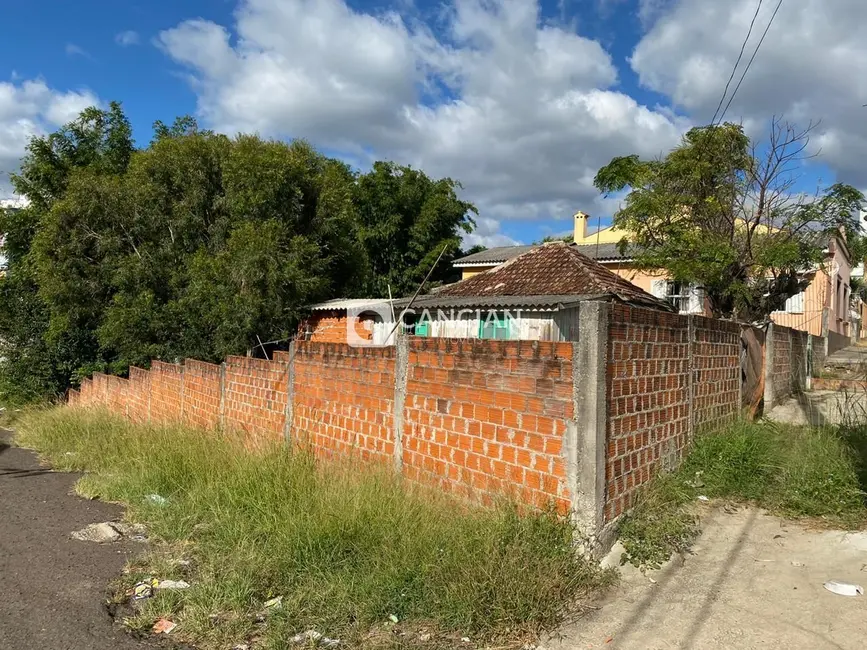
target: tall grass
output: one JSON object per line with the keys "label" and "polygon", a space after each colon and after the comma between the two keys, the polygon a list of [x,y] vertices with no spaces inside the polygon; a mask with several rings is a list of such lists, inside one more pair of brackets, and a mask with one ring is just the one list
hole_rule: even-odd
{"label": "tall grass", "polygon": [[[434,631],[434,647],[447,647],[449,638],[467,636],[475,640],[520,636],[559,623],[576,599],[605,584],[611,578],[574,554],[572,525],[550,513],[521,513],[509,502],[488,510],[463,504],[436,491],[405,483],[390,470],[338,461],[321,463],[306,453],[276,446],[251,455],[231,436],[182,428],[133,425],[107,413],[56,408],[28,414],[19,424],[19,441],[40,451],[59,469],[88,471],[77,486],[83,495],[129,504],[127,517],[147,524],[150,533],[167,543],[127,578],[131,581],[161,571],[159,578],[178,577],[191,570],[176,560],[192,560],[192,589],[164,594],[147,602],[138,623],[143,625],[164,614],[179,622],[178,633],[210,648],[259,636],[262,647],[285,648],[291,635],[311,629],[344,640],[345,647],[375,645],[389,620],[397,619],[401,630],[423,627]],[[282,595],[282,607],[269,615],[264,626],[254,621],[267,599]],[[163,506],[147,498],[153,493],[168,499]],[[412,634],[400,641],[411,648]]]}
{"label": "tall grass", "polygon": [[864,427],[838,428],[810,428],[764,422],[754,423],[740,422],[718,432],[698,436],[690,453],[676,472],[656,479],[637,506],[625,519],[621,529],[621,539],[627,551],[627,559],[638,566],[656,567],[674,552],[683,552],[699,532],[693,505],[698,495],[750,502],[784,516],[820,518],[832,525],[848,528],[862,527],[867,517],[862,480],[867,475],[864,471],[867,436]]}

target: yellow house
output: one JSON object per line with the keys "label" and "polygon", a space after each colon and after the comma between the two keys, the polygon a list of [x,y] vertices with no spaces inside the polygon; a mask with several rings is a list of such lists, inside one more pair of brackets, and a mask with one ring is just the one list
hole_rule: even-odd
{"label": "yellow house", "polygon": [[[788,300],[784,310],[772,313],[771,317],[774,322],[813,334],[838,339],[838,348],[844,338],[854,334],[849,304],[851,295],[850,278],[852,264],[843,236],[830,236],[825,244],[825,265],[813,271],[810,283],[804,291]],[[579,211],[574,216],[574,244],[580,252],[597,261],[615,273],[656,297],[666,298],[674,303],[681,313],[706,313],[704,296],[700,288],[669,280],[662,270],[656,273],[638,269],[629,255],[620,253],[618,243],[630,234],[612,226],[589,232],[589,215]],[[493,248],[455,261],[454,266],[461,269],[464,278],[489,270],[529,250],[533,246],[514,246]]]}

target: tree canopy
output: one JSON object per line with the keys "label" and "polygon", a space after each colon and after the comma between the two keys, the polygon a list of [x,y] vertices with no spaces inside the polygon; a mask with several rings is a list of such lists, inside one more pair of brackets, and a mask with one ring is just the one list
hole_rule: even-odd
{"label": "tree canopy", "polygon": [[629,189],[623,206],[613,217],[614,226],[631,234],[620,245],[630,251],[638,266],[647,270],[664,269],[672,280],[691,283],[704,289],[714,315],[752,322],[764,321],[772,311],[782,309],[786,300],[806,287],[809,272],[822,266],[828,235],[840,234],[854,250],[863,250],[858,212],[866,199],[856,188],[837,183],[808,195],[797,190],[798,173],[802,163],[811,156],[808,150],[810,126],[802,130],[774,119],[767,142],[751,142],[741,126],[729,123],[690,129],[680,145],[660,160],[641,160],[635,155],[615,158],[596,174],[595,187],[607,194]]}
{"label": "tree canopy", "polygon": [[[33,139],[12,184],[31,201],[25,209],[0,213],[8,271],[0,281],[0,390],[6,397],[33,398],[58,393],[96,369],[123,373],[130,365],[188,357],[216,361],[230,354],[242,354],[261,342],[289,339],[308,304],[334,297],[385,296],[389,287],[396,296],[413,291],[444,247],[452,258],[459,253],[460,233],[472,231],[474,206],[457,198],[458,184],[450,179],[433,180],[418,170],[378,161],[368,173],[358,173],[339,160],[326,157],[301,140],[288,143],[244,135],[231,138],[199,128],[193,118],[180,118],[171,126],[155,123],[153,140],[145,149],[134,148],[131,127],[118,103],[105,110],[90,108],[56,133]],[[438,282],[449,276],[449,265],[441,263],[433,277]]]}

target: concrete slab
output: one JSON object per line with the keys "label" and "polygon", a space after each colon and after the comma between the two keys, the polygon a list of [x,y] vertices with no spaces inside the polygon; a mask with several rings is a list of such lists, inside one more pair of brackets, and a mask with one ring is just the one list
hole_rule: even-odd
{"label": "concrete slab", "polygon": [[788,399],[765,415],[769,420],[785,424],[823,426],[855,421],[867,421],[867,391],[860,389],[845,389],[836,391],[826,390],[811,391]]}
{"label": "concrete slab", "polygon": [[867,346],[857,345],[853,345],[837,351],[825,358],[825,367],[859,367],[863,366],[867,369]]}
{"label": "concrete slab", "polygon": [[545,650],[574,650],[592,648],[627,650],[713,649],[724,648],[850,649],[863,648],[867,634],[867,596],[849,598],[828,592],[822,586],[827,580],[842,580],[867,585],[867,534],[836,531],[810,530],[801,525],[779,519],[755,509],[744,509],[730,515],[720,508],[708,507],[702,522],[704,532],[694,548],[694,555],[676,560],[646,576],[631,567],[624,567],[621,584],[609,594],[599,610],[560,631],[561,637],[543,641]]}

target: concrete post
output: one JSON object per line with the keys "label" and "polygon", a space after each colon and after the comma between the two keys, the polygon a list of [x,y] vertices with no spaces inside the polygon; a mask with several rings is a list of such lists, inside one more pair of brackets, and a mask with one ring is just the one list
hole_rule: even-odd
{"label": "concrete post", "polygon": [[567,481],[572,503],[573,518],[579,531],[586,539],[591,550],[599,546],[604,523],[606,438],[607,434],[607,397],[606,384],[609,304],[600,302],[582,302],[579,308],[578,323],[578,341],[573,344],[573,420],[567,423],[567,432],[564,447]]}
{"label": "concrete post", "polygon": [[183,423],[184,422],[185,400],[185,364],[176,364],[180,366],[181,374],[181,384],[180,407],[180,422]]}
{"label": "concrete post", "polygon": [[225,430],[225,412],[226,390],[226,374],[227,366],[225,362],[220,364],[220,390],[219,413],[219,426],[221,430]]}
{"label": "concrete post", "polygon": [[813,353],[814,337],[808,333],[807,336],[807,343],[805,357],[805,390],[811,390],[812,386]]}
{"label": "concrete post", "polygon": [[774,325],[772,322],[768,324],[765,335],[764,356],[764,412],[767,413],[773,408],[774,404],[773,367],[774,349],[774,343],[773,339],[774,331]]}
{"label": "concrete post", "polygon": [[398,328],[395,335],[395,385],[393,405],[393,430],[394,452],[394,464],[397,471],[401,473],[403,464],[403,449],[402,440],[403,436],[404,414],[408,369],[408,339],[402,328]]}
{"label": "concrete post", "polygon": [[694,316],[689,314],[687,317],[688,326],[687,330],[688,342],[687,350],[688,354],[687,362],[688,368],[688,438],[690,442],[695,438],[695,376],[696,370],[694,360],[694,350],[696,342]]}
{"label": "concrete post", "polygon": [[284,440],[287,445],[291,443],[292,435],[292,426],[294,415],[294,398],[295,366],[294,362],[296,351],[296,343],[293,339],[289,345],[287,367],[286,371],[287,375],[287,398],[285,410],[284,435]]}

